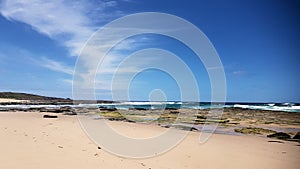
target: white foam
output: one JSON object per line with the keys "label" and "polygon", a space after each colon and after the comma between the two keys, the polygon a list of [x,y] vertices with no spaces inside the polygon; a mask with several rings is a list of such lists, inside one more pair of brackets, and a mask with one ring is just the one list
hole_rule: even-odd
{"label": "white foam", "polygon": [[245,105],[235,104],[233,107],[239,108],[250,109],[264,110],[281,111],[295,112],[299,112],[300,110],[300,106],[287,106],[291,104],[283,104],[286,106],[275,106],[275,104],[272,106],[268,104],[268,106],[265,106],[261,105],[263,106],[253,105]]}
{"label": "white foam", "polygon": [[159,105],[170,104],[174,104],[177,102],[151,102],[143,101],[145,102],[140,101],[142,102],[122,102],[118,104],[133,105]]}

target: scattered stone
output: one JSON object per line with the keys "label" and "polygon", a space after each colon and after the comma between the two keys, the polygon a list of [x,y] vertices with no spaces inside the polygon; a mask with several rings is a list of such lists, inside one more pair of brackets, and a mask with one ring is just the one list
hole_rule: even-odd
{"label": "scattered stone", "polygon": [[108,118],[108,120],[113,121],[125,121],[127,119],[123,117],[119,118],[111,117],[113,118]]}
{"label": "scattered stone", "polygon": [[292,138],[291,137],[289,134],[282,132],[279,132],[272,134],[266,136],[270,138],[275,138],[283,140],[287,140]]}
{"label": "scattered stone", "polygon": [[58,116],[56,115],[43,115],[43,118],[58,118]]}
{"label": "scattered stone", "polygon": [[58,146],[58,148],[63,148],[63,146]]}
{"label": "scattered stone", "polygon": [[99,147],[98,145],[98,149],[101,149],[100,145]]}

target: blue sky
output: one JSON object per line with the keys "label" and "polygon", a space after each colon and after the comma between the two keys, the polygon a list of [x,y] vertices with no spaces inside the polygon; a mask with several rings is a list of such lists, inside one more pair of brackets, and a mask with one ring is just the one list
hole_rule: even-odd
{"label": "blue sky", "polygon": [[[238,1],[232,0],[226,1],[185,1],[181,0],[149,1],[128,0],[114,1],[80,0],[75,2],[70,0],[63,1],[57,0],[50,1],[30,0],[26,1],[16,0],[0,0],[0,72],[1,76],[0,85],[0,91],[8,91],[25,92],[58,97],[72,97],[72,86],[73,70],[80,51],[90,36],[98,29],[117,18],[139,12],[162,12],[172,14],[185,19],[195,25],[205,33],[216,49],[223,64],[227,82],[227,101],[264,102],[300,102],[299,81],[300,65],[300,25],[299,2],[293,1],[263,1],[255,0]],[[116,54],[124,56],[136,51],[146,48],[160,48],[170,51],[180,57],[191,69],[198,83],[201,101],[210,101],[210,82],[205,68],[193,53],[185,46],[170,38],[156,35],[142,35],[127,39],[113,50],[107,59],[107,65],[103,65],[101,71],[105,71],[106,75],[99,73],[96,78],[96,98],[101,99],[111,99],[110,92],[110,86],[108,82],[111,77],[106,76],[115,65],[110,63],[121,62],[115,59]],[[151,92],[161,89],[164,93],[167,100],[180,100],[180,91],[175,79],[162,71],[154,70],[148,70],[138,74],[132,81],[128,90],[132,100],[148,100]]]}

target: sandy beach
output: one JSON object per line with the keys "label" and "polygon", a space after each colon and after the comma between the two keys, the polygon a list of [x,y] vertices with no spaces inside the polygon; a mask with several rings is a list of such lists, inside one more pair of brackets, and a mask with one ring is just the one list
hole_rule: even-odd
{"label": "sandy beach", "polygon": [[[21,168],[26,169],[38,168],[45,169],[63,169],[67,168],[80,169],[84,168],[89,169],[99,168],[112,169],[124,168],[157,169],[178,169],[187,168],[191,169],[208,168],[216,169],[221,168],[225,169],[246,168],[269,169],[282,168],[295,169],[299,167],[300,153],[300,148],[299,143],[295,142],[281,141],[284,143],[274,142],[269,142],[275,140],[269,138],[249,135],[241,136],[214,134],[205,144],[198,144],[199,132],[190,132],[183,142],[165,154],[151,158],[143,159],[129,159],[118,157],[101,149],[89,139],[82,129],[76,116],[69,116],[58,114],[58,118],[52,119],[43,119],[43,113],[35,112],[0,112],[0,147],[1,151],[0,158],[0,168],[11,169],[17,169]],[[150,136],[162,132],[167,129],[157,126],[124,122],[110,121],[114,129],[124,133],[136,135]]]}
{"label": "sandy beach", "polygon": [[0,103],[25,103],[29,101],[27,100],[20,100],[14,99],[4,98],[0,98]]}

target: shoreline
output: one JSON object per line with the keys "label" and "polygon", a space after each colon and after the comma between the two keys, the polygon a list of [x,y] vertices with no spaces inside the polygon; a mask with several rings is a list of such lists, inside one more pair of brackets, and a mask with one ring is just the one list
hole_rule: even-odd
{"label": "shoreline", "polygon": [[191,109],[177,109],[155,110],[134,109],[126,110],[119,110],[115,108],[99,108],[94,106],[90,107],[72,107],[63,105],[50,107],[39,105],[32,105],[35,106],[30,108],[14,107],[0,108],[0,113],[9,111],[12,112],[33,112],[48,113],[70,115],[85,114],[89,114],[96,119],[106,119],[112,121],[122,121],[134,123],[152,123],[165,128],[171,127],[190,131],[195,130],[202,131],[202,126],[214,126],[218,123],[218,127],[216,131],[206,131],[209,132],[215,132],[221,134],[239,135],[248,134],[253,134],[267,136],[271,134],[279,133],[283,132],[291,136],[285,140],[297,141],[300,142],[300,139],[296,140],[291,139],[296,136],[294,135],[300,134],[300,113],[263,110],[257,110],[238,108],[226,108],[222,109],[222,116],[213,113],[215,110],[220,112],[220,109],[203,109],[199,110]]}

